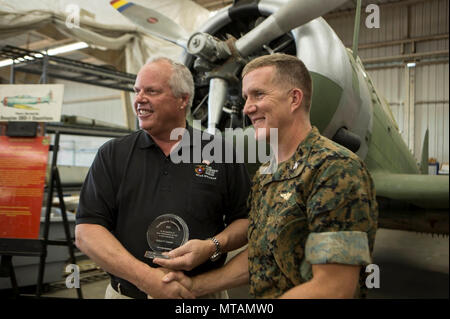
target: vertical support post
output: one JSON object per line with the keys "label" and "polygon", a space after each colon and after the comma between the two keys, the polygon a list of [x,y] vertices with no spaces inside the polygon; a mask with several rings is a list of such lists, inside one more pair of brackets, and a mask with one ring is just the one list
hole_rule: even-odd
{"label": "vertical support post", "polygon": [[57,156],[59,145],[60,133],[58,130],[55,134],[55,138],[52,149],[52,159],[49,179],[48,184],[45,219],[44,226],[43,238],[43,242],[44,250],[40,258],[39,270],[38,275],[38,281],[36,293],[37,298],[41,296],[42,290],[43,281],[45,270],[45,262],[47,255],[47,249],[49,233],[50,221],[50,216],[52,204],[54,187],[54,182],[55,178],[54,174],[54,170],[57,164]]}
{"label": "vertical support post", "polygon": [[48,82],[47,74],[48,64],[48,56],[49,55],[45,54],[42,60],[43,65],[42,68],[42,72],[40,80],[40,84],[47,84]]}
{"label": "vertical support post", "polygon": [[406,64],[405,69],[405,101],[403,113],[404,117],[403,124],[404,122],[404,138],[407,145],[411,152],[414,154],[414,148],[415,139],[414,141],[415,121],[415,67],[408,67]]}
{"label": "vertical support post", "polygon": [[14,84],[15,82],[15,64],[14,59],[12,65],[11,63],[10,74],[10,84]]}
{"label": "vertical support post", "polygon": [[[66,208],[64,201],[61,182],[60,178],[59,171],[56,165],[51,169],[55,170],[53,172],[55,180],[56,187],[58,195],[63,223],[65,233],[66,237],[66,243],[68,247],[70,260],[71,264],[76,264],[76,261],[74,253],[74,248],[72,238],[69,227]],[[82,295],[81,286],[77,288],[77,295],[79,299],[83,299]]]}
{"label": "vertical support post", "polygon": [[411,151],[415,156],[415,100],[415,67],[411,67],[409,73],[409,136],[409,140],[408,145],[409,143]]}
{"label": "vertical support post", "polygon": [[409,107],[410,103],[409,100],[410,96],[409,92],[410,88],[409,89],[410,84],[409,77],[409,69],[405,64],[405,71],[404,78],[405,88],[404,97],[405,101],[403,105],[403,138],[408,147],[409,148],[410,148],[409,141]]}
{"label": "vertical support post", "polygon": [[358,53],[359,35],[360,27],[361,7],[361,0],[357,0],[357,3],[355,17],[354,31],[353,38],[353,44],[352,48],[353,52],[353,58],[356,60]]}
{"label": "vertical support post", "polygon": [[[12,255],[0,255],[0,272],[4,271],[6,275],[10,277],[11,284],[13,291],[13,296],[15,299],[19,297],[20,294],[18,285],[14,269],[12,262]],[[0,274],[3,278],[3,273],[0,273]]]}

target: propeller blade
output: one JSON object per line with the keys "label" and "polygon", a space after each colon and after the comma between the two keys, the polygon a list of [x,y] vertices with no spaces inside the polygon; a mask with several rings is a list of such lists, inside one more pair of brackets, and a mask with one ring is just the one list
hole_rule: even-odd
{"label": "propeller blade", "polygon": [[180,46],[186,49],[189,36],[186,31],[175,22],[169,18],[161,14],[156,11],[134,3],[123,0],[114,0],[110,2],[113,7],[132,22],[137,25],[145,29],[149,33],[159,38],[161,38]]}
{"label": "propeller blade", "polygon": [[260,24],[235,42],[236,49],[244,57],[248,56],[252,52],[287,32],[325,14],[334,9],[340,6],[349,0],[328,0],[324,1],[312,0],[291,0],[276,12],[268,17]]}
{"label": "propeller blade", "polygon": [[215,134],[215,130],[220,120],[221,115],[223,107],[225,103],[227,94],[228,84],[224,79],[218,78],[212,78],[210,81],[209,93],[208,102],[208,127],[207,132],[211,134]]}

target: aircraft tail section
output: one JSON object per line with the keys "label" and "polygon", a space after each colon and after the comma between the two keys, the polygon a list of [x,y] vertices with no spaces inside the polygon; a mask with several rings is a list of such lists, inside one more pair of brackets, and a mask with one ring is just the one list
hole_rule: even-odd
{"label": "aircraft tail section", "polygon": [[428,150],[429,146],[429,130],[427,129],[425,134],[422,147],[421,164],[420,169],[422,174],[428,174],[428,160],[429,154]]}

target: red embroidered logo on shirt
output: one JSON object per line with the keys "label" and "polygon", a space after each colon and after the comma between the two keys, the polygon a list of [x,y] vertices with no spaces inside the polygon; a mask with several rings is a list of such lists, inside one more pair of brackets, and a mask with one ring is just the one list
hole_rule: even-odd
{"label": "red embroidered logo on shirt", "polygon": [[197,165],[196,169],[195,167],[195,172],[199,175],[203,175],[205,172],[205,165]]}

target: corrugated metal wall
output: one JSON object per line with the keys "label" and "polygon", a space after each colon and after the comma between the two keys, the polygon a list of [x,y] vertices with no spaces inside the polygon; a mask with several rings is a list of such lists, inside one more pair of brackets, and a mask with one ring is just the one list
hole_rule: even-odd
{"label": "corrugated metal wall", "polygon": [[[368,73],[379,91],[390,104],[401,133],[408,145],[408,130],[413,128],[414,140],[409,146],[413,151],[418,161],[421,156],[423,139],[426,129],[429,128],[429,156],[437,159],[440,163],[449,162],[449,74],[448,51],[449,13],[449,0],[425,0],[423,1],[401,1],[396,4],[380,5],[380,29],[374,28],[370,29],[365,26],[365,20],[368,14],[363,7],[362,12],[359,44],[359,55],[366,66]],[[327,20],[347,47],[352,47],[354,17],[354,13],[348,13],[331,15]],[[408,110],[408,103],[413,103],[414,111],[414,121],[410,125]],[[418,61],[415,68],[407,70],[406,62]],[[407,99],[411,91],[412,97]]]}
{"label": "corrugated metal wall", "polygon": [[416,105],[415,130],[417,136],[415,139],[415,149],[421,149],[421,142],[419,138],[423,136],[427,128],[429,129],[429,156],[437,158],[440,163],[449,161],[449,85],[448,81],[449,77],[449,63],[445,64],[437,64],[420,66],[416,66],[415,107]]}
{"label": "corrugated metal wall", "polygon": [[[380,69],[369,71],[368,72],[373,81],[373,82],[377,89],[383,96],[390,105],[399,130],[403,136],[404,130],[404,116],[403,112],[404,106],[405,84],[404,80],[405,76],[404,68],[389,68],[387,69]],[[406,141],[406,136],[404,138]]]}

